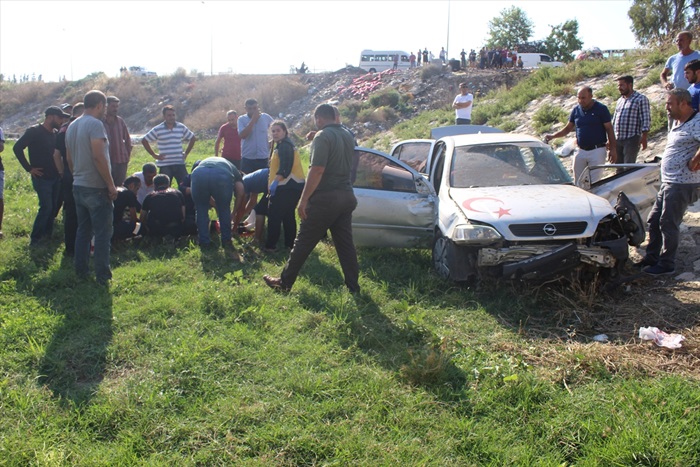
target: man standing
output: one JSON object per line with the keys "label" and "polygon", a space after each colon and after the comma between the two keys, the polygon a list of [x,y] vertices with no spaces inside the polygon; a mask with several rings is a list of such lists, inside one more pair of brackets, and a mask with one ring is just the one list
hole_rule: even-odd
{"label": "man standing", "polygon": [[644,258],[638,265],[644,267],[643,272],[657,276],[675,273],[675,257],[679,242],[679,227],[686,209],[698,199],[698,191],[700,184],[700,118],[690,105],[690,95],[686,89],[675,88],[667,93],[666,108],[669,117],[677,123],[669,132],[666,146],[661,162],[662,184],[648,219],[649,229],[649,239]]}
{"label": "man standing", "polygon": [[[218,157],[220,156],[234,164],[235,167],[240,170],[241,166],[241,139],[238,132],[237,125],[238,114],[234,109],[227,112],[227,122],[220,127],[215,144],[215,156]],[[223,139],[223,148],[220,153],[220,144]]]}
{"label": "man standing", "polygon": [[335,122],[335,115],[333,107],[327,104],[321,104],[316,108],[314,116],[316,125],[319,130],[312,142],[310,160],[310,168],[298,207],[298,213],[302,222],[288,261],[279,278],[264,275],[264,280],[269,287],[285,291],[290,290],[295,282],[299,272],[308,256],[329,228],[333,239],[348,289],[354,294],[359,293],[360,287],[358,282],[359,268],[356,252],[352,236],[352,213],[357,205],[351,182],[351,174],[354,156],[354,140],[351,134]]}
{"label": "man standing", "polygon": [[685,78],[688,80],[691,85],[688,89],[691,96],[691,105],[696,112],[700,109],[700,60],[692,60],[685,66],[684,71]]}
{"label": "man standing", "polygon": [[268,163],[270,148],[268,140],[268,130],[273,120],[271,116],[265,113],[261,113],[257,100],[250,98],[245,101],[245,106],[246,114],[239,117],[237,122],[238,128],[238,132],[242,141],[241,154],[241,171],[244,173],[251,173],[259,169],[268,167]]}
{"label": "man standing", "polygon": [[[195,143],[197,137],[183,124],[176,121],[176,113],[173,105],[166,105],[163,109],[164,122],[151,129],[142,139],[142,143],[147,152],[155,159],[161,174],[169,175],[169,180],[176,179],[178,184],[185,180],[187,173],[185,162]],[[159,152],[157,153],[153,150],[150,143],[157,142]],[[182,145],[185,140],[189,142],[183,154]]]}
{"label": "man standing", "polygon": [[[682,31],[676,37],[675,42],[679,50],[679,52],[668,59],[660,75],[662,85],[668,90],[675,88],[689,89],[690,84],[684,75],[684,68],[687,63],[695,59],[700,59],[700,52],[694,51],[691,47],[693,37],[691,32],[687,31]],[[672,76],[672,81],[667,80],[670,73]]]}
{"label": "man standing", "polygon": [[455,97],[452,107],[455,109],[456,119],[456,125],[467,125],[471,124],[471,116],[473,100],[473,95],[468,92],[468,86],[466,82],[462,82],[459,86],[460,90],[460,94]]}
{"label": "man standing", "polygon": [[117,197],[117,190],[110,173],[109,143],[104,125],[102,121],[106,112],[107,98],[101,91],[93,90],[86,94],[83,101],[85,107],[83,115],[70,124],[66,133],[67,160],[73,176],[73,191],[76,207],[78,226],[76,237],[74,262],[77,276],[87,278],[91,239],[94,234],[94,265],[97,283],[105,286],[112,277],[110,266],[110,246],[113,229],[113,202]]}
{"label": "man standing", "polygon": [[[54,160],[55,138],[55,131],[61,127],[64,118],[70,118],[70,115],[66,114],[57,106],[52,106],[46,109],[44,122],[30,127],[14,145],[13,151],[23,168],[31,174],[32,185],[38,196],[39,206],[30,237],[30,246],[36,246],[41,240],[50,238],[52,233],[56,206],[60,184],[59,172]],[[28,148],[29,162],[24,153],[24,148]]]}
{"label": "man standing", "polygon": [[[577,182],[586,167],[604,164],[606,159],[606,140],[609,145],[609,151],[608,160],[612,163],[617,162],[617,146],[614,132],[611,122],[611,116],[607,107],[601,103],[593,99],[592,90],[589,86],[582,86],[577,93],[578,104],[573,110],[570,115],[568,124],[557,133],[544,135],[547,142],[552,139],[568,135],[575,127],[577,143],[579,148],[574,157],[573,168],[574,181]],[[602,176],[601,171],[595,171],[591,176],[591,183],[598,181]]]}
{"label": "man standing", "polygon": [[112,177],[116,186],[121,186],[125,180],[132,147],[131,139],[125,122],[118,114],[120,100],[115,96],[109,96],[107,99],[107,108],[104,123],[109,140],[110,157]]}
{"label": "man standing", "polygon": [[416,66],[416,55],[412,52],[411,51],[409,58],[410,68],[415,68]]}
{"label": "man standing", "polygon": [[64,246],[65,244],[64,255],[70,257],[74,256],[75,241],[78,224],[75,202],[73,195],[73,177],[68,164],[66,152],[66,144],[65,139],[68,126],[84,112],[84,104],[81,102],[71,106],[72,112],[72,116],[69,122],[62,125],[56,137],[56,148],[54,152],[54,157],[55,163],[58,168],[61,179],[60,186],[60,192],[62,196],[63,202]]}
{"label": "man standing", "polygon": [[626,75],[618,78],[618,87],[621,97],[618,99],[613,117],[613,125],[616,141],[616,149],[618,161],[622,163],[636,163],[640,147],[645,150],[647,146],[647,136],[651,121],[650,106],[648,98],[633,89],[633,76]]}

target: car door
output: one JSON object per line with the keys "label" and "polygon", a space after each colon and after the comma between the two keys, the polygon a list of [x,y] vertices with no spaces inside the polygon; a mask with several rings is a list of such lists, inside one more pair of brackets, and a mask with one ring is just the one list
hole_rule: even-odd
{"label": "car door", "polygon": [[433,237],[433,228],[437,213],[437,198],[434,190],[423,176],[406,164],[382,152],[360,147],[355,150],[357,167],[354,175],[353,186],[358,205],[353,214],[353,238],[356,245],[361,246],[406,248],[429,248]]}
{"label": "car door", "polygon": [[405,163],[418,172],[422,174],[427,174],[427,162],[434,140],[432,139],[414,139],[398,142],[392,149],[390,156]]}
{"label": "car door", "polygon": [[655,201],[660,185],[660,166],[656,164],[638,164],[609,164],[590,167],[590,171],[603,171],[602,178],[591,185],[588,181],[590,177],[584,172],[580,178],[579,186],[584,189],[608,200],[614,207],[619,193],[623,192],[636,207],[642,220],[646,221]]}

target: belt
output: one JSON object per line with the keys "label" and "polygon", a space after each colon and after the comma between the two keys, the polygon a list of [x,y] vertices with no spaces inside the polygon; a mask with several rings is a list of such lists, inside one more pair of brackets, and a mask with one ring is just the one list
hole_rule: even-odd
{"label": "belt", "polygon": [[589,151],[604,147],[607,145],[605,144],[599,144],[601,145],[596,145],[588,147],[579,146],[580,149],[584,150]]}

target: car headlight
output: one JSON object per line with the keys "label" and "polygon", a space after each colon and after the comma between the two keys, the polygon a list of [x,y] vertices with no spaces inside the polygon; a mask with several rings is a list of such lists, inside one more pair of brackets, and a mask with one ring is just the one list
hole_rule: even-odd
{"label": "car headlight", "polygon": [[502,239],[502,237],[498,231],[492,227],[489,226],[466,224],[456,226],[452,238],[455,243],[465,243],[475,245],[486,245]]}

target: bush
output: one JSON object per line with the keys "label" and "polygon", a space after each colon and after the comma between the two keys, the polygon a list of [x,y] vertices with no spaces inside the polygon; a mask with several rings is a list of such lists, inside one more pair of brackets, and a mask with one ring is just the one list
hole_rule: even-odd
{"label": "bush", "polygon": [[553,125],[557,123],[563,123],[567,116],[566,112],[562,109],[560,107],[549,104],[543,104],[533,116],[533,128],[539,133],[544,133],[550,130]]}
{"label": "bush", "polygon": [[425,81],[435,76],[437,76],[443,73],[443,69],[442,66],[436,65],[429,65],[421,68],[421,72],[420,75],[422,80]]}
{"label": "bush", "polygon": [[370,105],[375,108],[384,106],[395,107],[399,104],[400,100],[400,96],[399,92],[395,89],[391,88],[387,88],[380,91],[369,96],[368,100]]}

